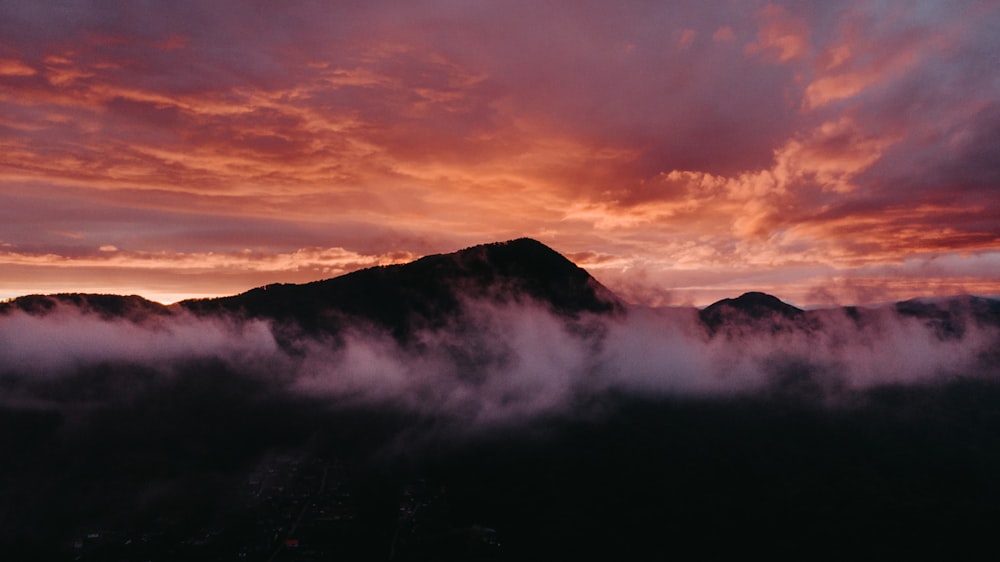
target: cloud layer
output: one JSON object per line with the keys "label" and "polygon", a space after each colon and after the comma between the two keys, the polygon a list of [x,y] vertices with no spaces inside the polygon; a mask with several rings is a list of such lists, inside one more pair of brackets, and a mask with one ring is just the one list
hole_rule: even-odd
{"label": "cloud layer", "polygon": [[1000,10],[992,2],[847,4],[835,8],[819,3],[714,5],[629,3],[612,9],[602,2],[496,5],[427,1],[328,6],[299,1],[279,9],[224,2],[132,7],[97,1],[66,6],[12,4],[1,9],[0,98],[2,161],[0,165],[0,295],[75,289],[139,293],[165,301],[192,294],[227,294],[267,282],[309,280],[364,266],[526,234],[571,254],[591,253],[581,264],[633,300],[707,303],[745,288],[768,290],[808,305],[819,291],[840,302],[868,302],[931,293],[999,293],[1000,217],[997,212],[1000,111],[996,71]]}
{"label": "cloud layer", "polygon": [[[372,407],[451,422],[472,429],[580,413],[581,404],[617,394],[652,397],[727,398],[775,394],[808,404],[843,405],[870,388],[892,385],[932,385],[964,378],[990,381],[999,375],[1000,331],[995,321],[978,320],[970,307],[953,309],[946,325],[932,318],[901,315],[892,307],[851,312],[839,308],[815,312],[806,325],[776,318],[759,325],[737,315],[710,331],[693,308],[634,309],[619,317],[586,316],[569,321],[532,302],[468,301],[444,327],[420,331],[404,343],[363,323],[331,335],[308,335],[294,326],[225,317],[198,317],[182,312],[145,318],[107,318],[64,304],[43,315],[14,311],[0,317],[0,358],[6,407],[77,408],[81,397],[72,388],[106,406],[133,399],[138,384],[164,385],[184,375],[211,384],[213,366],[200,373],[198,365],[219,365],[249,385],[271,387],[270,401],[316,400],[327,409]],[[107,369],[134,370],[111,385],[97,377],[99,393],[87,381]]]}

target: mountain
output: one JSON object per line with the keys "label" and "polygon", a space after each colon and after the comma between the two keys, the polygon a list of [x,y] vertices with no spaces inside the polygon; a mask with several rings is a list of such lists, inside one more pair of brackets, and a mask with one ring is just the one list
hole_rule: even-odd
{"label": "mountain", "polygon": [[973,324],[980,326],[1000,326],[1000,301],[967,295],[942,298],[918,298],[896,303],[893,307],[899,316],[917,319],[934,328],[938,336],[944,339],[961,338]]}
{"label": "mountain", "polygon": [[54,312],[61,307],[70,307],[75,308],[86,314],[94,314],[106,320],[121,318],[133,321],[141,321],[152,315],[170,315],[170,307],[148,300],[136,295],[123,296],[119,295],[67,293],[49,295],[27,295],[0,304],[0,315],[18,310],[37,316],[43,316]]}
{"label": "mountain", "polygon": [[[513,240],[473,246],[456,252],[427,256],[407,264],[373,267],[334,278],[303,284],[272,284],[228,297],[186,300],[167,307],[134,295],[74,294],[30,295],[0,303],[0,316],[18,310],[37,316],[48,315],[61,308],[73,308],[106,320],[118,318],[135,322],[184,311],[203,316],[222,314],[275,321],[279,325],[294,326],[308,333],[336,334],[349,325],[370,324],[389,332],[402,341],[418,329],[440,327],[455,319],[466,299],[484,299],[498,303],[533,301],[566,318],[575,318],[584,313],[619,314],[627,310],[624,302],[585,271],[548,246],[527,237]],[[860,328],[877,321],[883,313],[915,320],[933,328],[941,339],[961,337],[970,326],[1000,326],[1000,300],[969,296],[909,300],[877,308],[843,307],[805,311],[762,292],[747,292],[736,298],[725,298],[700,310],[691,309],[712,336],[746,331],[773,333],[816,329],[845,315]]]}
{"label": "mountain", "polygon": [[699,316],[713,334],[729,324],[735,324],[757,328],[766,328],[772,331],[789,328],[804,327],[805,314],[803,310],[788,304],[771,295],[759,292],[747,292],[736,298],[729,298],[718,301],[700,311]]}
{"label": "mountain", "polygon": [[[272,284],[229,297],[187,300],[167,307],[135,295],[77,294],[31,295],[0,303],[0,316],[18,310],[37,316],[48,315],[61,308],[72,308],[107,319],[120,318],[135,322],[183,311],[198,315],[231,314],[297,326],[309,333],[334,333],[360,321],[388,331],[403,340],[416,329],[440,327],[453,319],[465,299],[485,299],[499,303],[530,300],[541,304],[560,316],[572,318],[584,313],[620,314],[627,306],[587,272],[548,246],[527,237],[513,240],[473,246],[456,252],[427,256],[407,264],[373,267],[334,278],[303,284]],[[1000,300],[969,296],[909,300],[878,308],[843,307],[805,311],[762,292],[747,292],[736,298],[726,298],[693,312],[712,335],[744,330],[777,332],[815,329],[844,313],[860,327],[876,321],[882,311],[913,319],[933,327],[942,339],[961,337],[970,326],[1000,326]]]}
{"label": "mountain", "polygon": [[398,337],[404,337],[415,328],[440,325],[460,307],[463,298],[486,298],[500,303],[529,299],[543,304],[559,315],[573,317],[583,313],[615,313],[624,309],[622,302],[588,273],[557,252],[535,240],[522,238],[509,241],[475,246],[449,254],[430,255],[407,264],[373,267],[330,279],[304,284],[273,284],[230,297],[183,301],[177,306],[201,315],[224,312],[297,324],[311,332],[336,332],[349,321],[361,319],[388,330]]}

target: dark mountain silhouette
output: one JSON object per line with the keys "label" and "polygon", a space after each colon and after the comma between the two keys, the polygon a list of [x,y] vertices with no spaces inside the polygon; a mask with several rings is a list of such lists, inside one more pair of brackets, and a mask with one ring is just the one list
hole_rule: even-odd
{"label": "dark mountain silhouette", "polygon": [[407,264],[368,268],[331,279],[304,284],[273,284],[230,297],[183,301],[177,305],[198,314],[225,312],[298,324],[308,331],[337,331],[349,321],[365,320],[390,331],[403,338],[414,328],[439,325],[459,309],[462,298],[486,298],[501,302],[529,299],[548,305],[556,314],[572,317],[585,312],[613,313],[624,309],[621,301],[585,271],[552,249],[532,239],[522,239],[476,246],[453,253],[428,256]]}
{"label": "dark mountain silhouette", "polygon": [[[359,270],[339,277],[303,284],[272,284],[229,297],[187,300],[167,306],[135,296],[72,293],[24,296],[0,303],[0,316],[17,310],[41,317],[67,307],[108,320],[118,318],[135,322],[184,311],[203,316],[225,314],[270,320],[311,333],[336,333],[354,323],[370,324],[386,330],[403,340],[416,329],[439,327],[454,319],[465,299],[486,299],[496,302],[533,301],[568,319],[584,313],[617,314],[627,309],[623,301],[584,270],[554,250],[534,239],[520,239],[474,246],[452,253],[427,256],[410,263]],[[913,299],[886,306],[870,308],[852,306],[805,311],[763,292],[747,292],[735,298],[725,298],[696,312],[711,335],[749,331],[779,332],[817,329],[843,313],[860,327],[877,321],[881,310],[917,320],[934,328],[941,339],[961,338],[971,326],[1000,326],[1000,300],[966,295],[928,299]]]}
{"label": "dark mountain silhouette", "polygon": [[148,300],[136,295],[126,296],[103,294],[64,293],[49,295],[30,295],[17,298],[0,304],[0,315],[19,310],[34,315],[43,316],[51,313],[62,307],[71,307],[87,314],[94,314],[106,319],[122,318],[134,321],[141,321],[152,315],[165,315],[170,313],[170,307]]}
{"label": "dark mountain silhouette", "polygon": [[921,320],[934,328],[940,338],[959,338],[964,335],[972,323],[981,326],[1000,326],[1000,301],[967,295],[936,299],[912,299],[896,303],[893,308],[899,315]]}
{"label": "dark mountain silhouette", "polygon": [[[487,299],[496,302],[533,301],[564,317],[573,318],[583,313],[616,314],[626,310],[624,302],[585,271],[548,246],[528,238],[475,246],[452,253],[427,256],[407,264],[375,267],[333,278],[304,284],[272,284],[229,297],[187,300],[167,306],[135,296],[72,293],[24,296],[0,303],[0,316],[17,310],[42,317],[66,307],[107,320],[119,318],[135,322],[184,311],[203,316],[225,314],[270,320],[312,333],[334,333],[359,322],[383,328],[403,340],[416,329],[439,327],[454,319],[465,299]],[[868,308],[852,306],[805,311],[763,292],[747,292],[736,298],[725,298],[696,312],[711,335],[744,330],[775,332],[818,329],[842,312],[860,327],[877,321],[881,310],[917,320],[934,328],[941,339],[962,337],[971,325],[1000,327],[1000,300],[964,295],[931,299],[913,299],[882,307]]]}
{"label": "dark mountain silhouette", "polygon": [[769,333],[819,330],[842,315],[850,319],[860,329],[880,322],[885,314],[916,320],[931,328],[940,339],[959,339],[972,327],[1000,326],[1000,300],[967,295],[933,298],[918,298],[887,305],[872,307],[849,306],[823,309],[803,310],[786,303],[771,295],[759,292],[748,292],[736,298],[723,299],[699,311],[700,318],[711,334],[734,333],[745,330]]}
{"label": "dark mountain silhouette", "polygon": [[788,304],[771,295],[759,292],[748,292],[736,298],[729,298],[718,301],[700,311],[700,320],[714,333],[728,324],[768,329],[772,331],[790,327],[804,327],[805,311]]}

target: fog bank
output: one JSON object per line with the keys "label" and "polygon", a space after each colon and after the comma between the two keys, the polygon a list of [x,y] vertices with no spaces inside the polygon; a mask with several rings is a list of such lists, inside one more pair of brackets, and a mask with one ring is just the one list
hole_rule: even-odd
{"label": "fog bank", "polygon": [[[928,320],[899,314],[891,307],[850,314],[838,308],[818,313],[808,325],[791,325],[782,317],[753,322],[736,316],[714,333],[701,323],[694,308],[633,308],[623,315],[585,315],[569,320],[534,302],[470,300],[444,326],[420,331],[404,343],[362,322],[338,334],[312,336],[291,326],[229,317],[202,317],[181,313],[128,320],[104,318],[64,305],[44,316],[15,311],[0,317],[0,364],[6,402],[46,399],[31,393],[102,366],[127,365],[166,380],[198,361],[219,363],[249,383],[266,382],[273,391],[270,400],[309,398],[330,405],[392,407],[409,413],[450,418],[473,425],[502,423],[567,412],[608,392],[641,396],[728,397],[765,394],[829,405],[851,392],[882,385],[929,384],[961,378],[994,379],[1000,369],[1000,330],[970,317],[957,319],[964,328],[958,333],[942,334],[939,326]],[[103,400],[118,401],[116,386],[105,383]]]}

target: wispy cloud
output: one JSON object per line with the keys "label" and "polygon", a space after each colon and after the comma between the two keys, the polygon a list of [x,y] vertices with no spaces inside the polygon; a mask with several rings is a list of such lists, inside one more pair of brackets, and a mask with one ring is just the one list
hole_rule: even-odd
{"label": "wispy cloud", "polygon": [[[789,378],[820,393],[802,398],[833,406],[873,387],[898,384],[939,384],[959,378],[989,379],[998,373],[990,360],[1000,336],[996,325],[978,321],[970,309],[955,308],[950,324],[961,328],[944,334],[934,322],[899,314],[892,308],[863,310],[852,316],[837,308],[818,312],[807,328],[767,330],[737,315],[726,317],[722,330],[712,335],[693,308],[633,309],[627,315],[611,317],[585,316],[572,321],[552,314],[546,307],[523,300],[504,304],[483,300],[465,300],[459,312],[435,328],[420,329],[404,344],[360,320],[336,334],[309,334],[295,326],[226,316],[195,316],[176,310],[168,314],[133,314],[108,317],[64,303],[45,314],[28,314],[16,309],[0,316],[0,363],[7,390],[3,399],[75,409],[77,396],[52,397],[48,382],[62,378],[76,380],[104,368],[128,367],[167,381],[196,362],[218,362],[250,383],[265,382],[274,389],[270,400],[316,399],[332,408],[377,406],[454,422],[465,431],[528,422],[540,416],[588,414],[577,409],[592,398],[618,393],[640,396],[707,397],[757,396],[783,390]],[[111,404],[130,397],[138,378],[118,396],[112,387],[99,399]]]}

